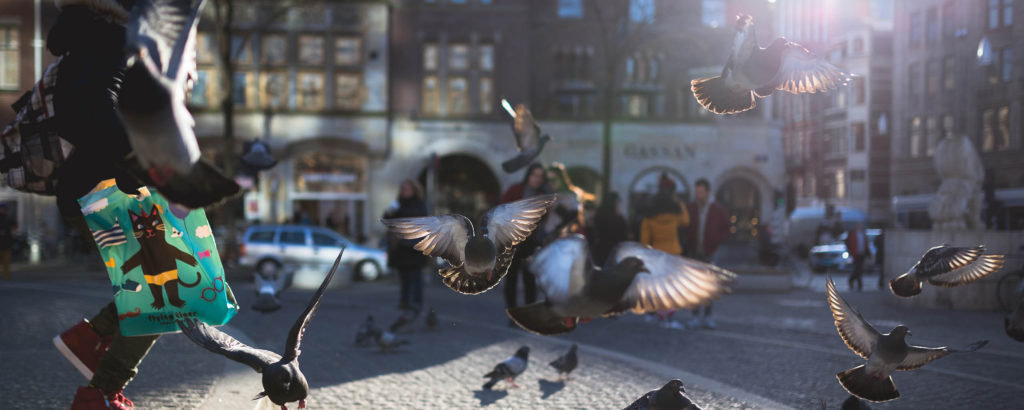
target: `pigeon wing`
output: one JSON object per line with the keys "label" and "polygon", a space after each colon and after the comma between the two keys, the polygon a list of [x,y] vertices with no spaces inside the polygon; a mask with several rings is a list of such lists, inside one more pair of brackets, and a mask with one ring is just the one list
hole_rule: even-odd
{"label": "pigeon wing", "polygon": [[833,315],[838,332],[845,344],[854,352],[865,359],[868,359],[877,343],[880,333],[874,328],[854,309],[839,295],[832,280],[828,278],[826,285],[828,303]]}
{"label": "pigeon wing", "polygon": [[945,245],[941,245],[929,249],[922,257],[918,263],[916,275],[921,279],[945,274],[964,267],[976,261],[984,252],[984,246],[966,247],[953,247]]}
{"label": "pigeon wing", "polygon": [[835,88],[840,85],[845,85],[848,81],[848,75],[822,58],[797,43],[789,42],[785,46],[781,54],[781,60],[778,72],[770,84],[777,84],[776,89],[786,91],[794,94],[803,93],[814,93],[821,92]]}
{"label": "pigeon wing", "polygon": [[540,130],[539,126],[535,121],[531,112],[523,105],[521,104],[516,107],[516,115],[514,119],[513,127],[517,148],[521,151],[535,150],[539,147]]}
{"label": "pigeon wing", "polygon": [[268,365],[280,361],[281,357],[275,353],[265,350],[253,348],[239,341],[227,334],[196,319],[189,318],[177,321],[179,327],[187,337],[200,346],[235,361],[252,367],[255,371],[260,372]]}
{"label": "pigeon wing", "polygon": [[594,271],[586,240],[578,235],[557,239],[540,250],[535,254],[529,266],[529,271],[535,275],[537,284],[544,293],[547,299],[557,305],[566,303],[575,295],[581,294],[584,290],[588,277]]}
{"label": "pigeon wing", "polygon": [[474,234],[472,223],[466,217],[456,214],[443,215],[430,217],[384,219],[380,221],[402,239],[415,239],[424,238],[413,247],[428,256],[444,258],[452,267],[461,267],[464,261],[464,250],[469,238]]}
{"label": "pigeon wing", "polygon": [[928,282],[934,285],[946,287],[955,287],[975,281],[981,278],[998,271],[1003,267],[1004,261],[1004,255],[982,255],[974,261],[965,266],[944,274],[933,276],[928,278]]}
{"label": "pigeon wing", "polygon": [[557,197],[553,194],[536,196],[500,205],[485,213],[483,226],[484,232],[495,244],[499,252],[503,252],[504,248],[515,246],[527,238],[536,228],[549,207]]}
{"label": "pigeon wing", "polygon": [[342,248],[331,269],[316,292],[315,292],[303,313],[293,325],[289,332],[284,353],[284,360],[289,361],[298,357],[300,353],[300,348],[301,340],[307,327],[317,310],[328,285],[335,274],[340,264],[345,248]]}
{"label": "pigeon wing", "polygon": [[977,350],[988,343],[987,339],[974,343],[962,349],[953,349],[946,347],[933,348],[916,346],[908,346],[908,353],[896,370],[900,371],[904,371],[916,369],[928,363],[952,353],[957,353],[972,352]]}
{"label": "pigeon wing", "polygon": [[635,257],[641,260],[649,272],[642,272],[637,275],[624,295],[621,303],[614,308],[612,313],[630,310],[634,313],[654,312],[660,310],[670,310],[685,309],[707,303],[725,293],[729,292],[727,285],[735,279],[734,273],[711,264],[656,250],[636,242],[623,242],[614,249],[605,265],[606,270],[628,257]]}
{"label": "pigeon wing", "polygon": [[195,40],[194,32],[199,20],[201,10],[206,0],[140,0],[133,8],[126,30],[127,49],[133,52],[144,50],[159,73],[173,81],[183,80],[191,70],[189,66],[193,63]]}

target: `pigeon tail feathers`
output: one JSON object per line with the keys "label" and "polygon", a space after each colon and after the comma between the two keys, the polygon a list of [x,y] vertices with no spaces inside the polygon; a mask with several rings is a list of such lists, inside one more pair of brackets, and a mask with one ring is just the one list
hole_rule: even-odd
{"label": "pigeon tail feathers", "polygon": [[438,270],[444,284],[451,289],[462,294],[470,295],[474,295],[482,293],[494,287],[500,281],[504,274],[500,275],[493,273],[487,275],[477,276],[466,271],[464,265],[462,266]]}
{"label": "pigeon tail feathers", "polygon": [[544,335],[550,335],[567,333],[575,329],[578,318],[567,318],[559,316],[546,305],[544,301],[532,304],[506,309],[507,315],[520,327],[533,333]]}
{"label": "pigeon tail feathers", "polygon": [[900,395],[893,382],[891,376],[881,379],[875,378],[867,374],[864,364],[837,374],[837,378],[842,386],[851,394],[865,400],[877,402],[882,402],[897,399]]}
{"label": "pigeon tail feathers", "polygon": [[744,112],[754,108],[756,103],[753,93],[749,90],[733,91],[726,84],[724,79],[720,76],[700,79],[691,80],[691,89],[697,101],[706,109],[717,114],[734,114]]}

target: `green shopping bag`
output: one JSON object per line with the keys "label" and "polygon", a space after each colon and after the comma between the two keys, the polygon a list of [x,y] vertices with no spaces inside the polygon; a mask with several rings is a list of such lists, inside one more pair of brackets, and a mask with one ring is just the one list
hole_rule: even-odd
{"label": "green shopping bag", "polygon": [[126,336],[166,333],[179,331],[175,320],[194,317],[212,326],[225,325],[237,312],[238,306],[224,278],[224,271],[206,214],[202,209],[188,210],[170,204],[155,190],[141,188],[138,195],[127,195],[118,189],[111,179],[99,184],[96,189],[78,200],[105,264],[112,284],[121,332]]}

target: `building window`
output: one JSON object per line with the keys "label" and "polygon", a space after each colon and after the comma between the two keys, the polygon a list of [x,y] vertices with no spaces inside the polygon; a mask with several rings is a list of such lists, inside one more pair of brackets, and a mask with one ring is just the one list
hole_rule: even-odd
{"label": "building window", "polygon": [[998,131],[999,131],[996,149],[1001,151],[1009,149],[1011,144],[1010,125],[1010,108],[1006,106],[999,108],[998,115]]}
{"label": "building window", "polygon": [[908,137],[909,145],[909,151],[910,157],[915,158],[921,157],[923,153],[922,146],[922,126],[920,117],[915,117],[910,120],[909,139]]}
{"label": "building window", "polygon": [[261,61],[263,64],[276,65],[282,65],[286,63],[287,56],[286,51],[288,47],[286,43],[287,39],[284,34],[267,34],[262,36],[261,43]]}
{"label": "building window", "polygon": [[1013,20],[1013,0],[988,0],[988,29],[997,29],[1000,27],[1008,27],[1012,26]]}
{"label": "building window", "polygon": [[423,66],[424,70],[433,71],[437,70],[438,66],[439,56],[439,46],[436,44],[425,44],[423,48]]}
{"label": "building window", "polygon": [[925,152],[926,156],[930,157],[934,155],[940,137],[940,133],[938,125],[938,118],[932,116],[928,116],[926,122],[926,126],[927,144]]}
{"label": "building window", "polygon": [[324,62],[324,40],[323,36],[313,35],[303,35],[299,37],[298,58],[299,64],[310,65],[322,65]]}
{"label": "building window", "polygon": [[864,53],[864,39],[861,37],[856,37],[852,43],[852,47],[851,54],[860,55]]}
{"label": "building window", "polygon": [[309,4],[307,5],[291,6],[291,14],[289,15],[290,23],[293,27],[323,26],[327,24],[327,20],[328,14],[326,4]]}
{"label": "building window", "polygon": [[217,58],[217,48],[213,34],[202,32],[198,32],[196,39],[196,53],[197,63],[202,64],[213,64]]}
{"label": "building window", "polygon": [[231,38],[232,59],[238,64],[252,64],[252,56],[250,50],[249,43],[245,37],[236,35]]}
{"label": "building window", "polygon": [[478,60],[479,68],[483,71],[492,71],[494,64],[494,49],[493,45],[486,44],[478,46]]}
{"label": "building window", "polygon": [[910,45],[917,45],[921,44],[922,40],[923,30],[923,19],[920,11],[910,13]]}
{"label": "building window", "polygon": [[0,27],[0,89],[11,89],[15,90],[19,89],[19,69],[20,61],[19,56],[18,25],[6,25]]}
{"label": "building window", "polygon": [[854,148],[854,152],[864,152],[866,148],[865,124],[861,122],[851,124],[853,128]]}
{"label": "building window", "polygon": [[643,118],[649,116],[649,109],[650,97],[646,95],[641,95],[633,94],[631,95],[627,95],[623,97],[624,101],[625,114],[629,117],[636,118]]}
{"label": "building window", "polygon": [[930,98],[932,96],[939,91],[940,74],[939,70],[940,68],[938,60],[932,60],[927,62],[926,69],[926,91]]}
{"label": "building window", "polygon": [[208,107],[212,98],[211,94],[212,94],[211,86],[213,73],[209,70],[201,68],[197,70],[197,77],[193,83],[193,87],[190,96],[190,105],[197,107]]}
{"label": "building window", "polygon": [[256,87],[257,83],[253,72],[241,71],[234,73],[233,83],[232,98],[235,107],[242,108],[252,108],[256,106]]}
{"label": "building window", "polygon": [[987,109],[983,111],[982,118],[981,146],[982,150],[986,152],[1006,150],[1010,148],[1011,137],[1009,132],[1010,122],[1010,111],[1009,107],[1005,106],[997,109]]}
{"label": "building window", "polygon": [[853,91],[855,95],[855,104],[860,105],[864,104],[866,100],[866,86],[864,77],[857,76],[852,79]]}
{"label": "building window", "polygon": [[1002,17],[1002,23],[1004,27],[1008,27],[1012,25],[1013,21],[1013,0],[1003,0]]}
{"label": "building window", "polygon": [[930,45],[937,44],[938,37],[939,33],[938,22],[938,10],[934,7],[932,7],[927,10],[926,19],[926,27],[927,43]]}
{"label": "building window", "polygon": [[465,44],[452,44],[449,48],[449,53],[448,68],[452,70],[467,70],[469,67],[469,46]]}
{"label": "building window", "polygon": [[846,187],[845,171],[840,169],[835,172],[835,184],[836,190],[835,194],[837,198],[841,199],[845,197],[847,192]]}
{"label": "building window", "polygon": [[999,27],[1000,19],[999,20],[1000,0],[988,0],[988,29],[995,29]]}
{"label": "building window", "polygon": [[438,79],[436,76],[425,76],[423,79],[423,87],[422,96],[423,100],[422,105],[422,112],[427,115],[439,115],[440,107],[440,93]]}
{"label": "building window", "polygon": [[628,57],[625,62],[625,68],[624,75],[625,73],[624,83],[630,83],[634,82],[635,76],[635,65],[636,65],[634,57]]}
{"label": "building window", "polygon": [[453,77],[448,79],[447,96],[447,100],[448,114],[453,115],[465,115],[469,113],[469,100],[468,83],[466,77]]}
{"label": "building window", "polygon": [[260,100],[263,107],[268,108],[280,109],[288,107],[289,85],[289,77],[287,73],[283,71],[263,71],[260,75]]}
{"label": "building window", "polygon": [[1004,47],[1000,52],[1000,61],[1001,63],[1000,78],[1002,82],[1008,82],[1011,80],[1012,68],[1013,64],[1012,57],[1012,47]]}
{"label": "building window", "polygon": [[335,39],[335,45],[334,62],[336,65],[347,66],[352,66],[360,64],[361,60],[361,39],[356,37],[340,37]]}
{"label": "building window", "polygon": [[479,85],[480,100],[479,102],[480,114],[488,114],[492,112],[493,108],[493,83],[490,77],[481,77]]}
{"label": "building window", "polygon": [[839,127],[835,128],[832,128],[825,130],[825,145],[826,153],[832,156],[842,155],[846,153],[849,144],[846,127]]}
{"label": "building window", "polygon": [[944,58],[943,67],[943,86],[946,91],[952,91],[955,87],[955,61],[953,56],[948,56]]}
{"label": "building window", "polygon": [[655,14],[655,0],[630,0],[629,16],[631,21],[638,23],[653,23]]}
{"label": "building window", "polygon": [[954,126],[955,124],[953,115],[949,114],[945,114],[943,117],[943,135],[942,133],[943,138],[950,138],[954,136],[955,131]]}
{"label": "building window", "polygon": [[450,3],[455,4],[464,4],[468,1],[466,0],[449,0]]}
{"label": "building window", "polygon": [[908,68],[909,93],[913,104],[918,104],[921,92],[921,82],[922,84],[920,63],[911,63]]}
{"label": "building window", "polygon": [[856,181],[860,182],[865,180],[866,174],[865,170],[850,170],[850,180],[852,181]]}
{"label": "building window", "polygon": [[558,18],[574,18],[578,19],[583,17],[583,0],[558,0],[557,8]]}
{"label": "building window", "polygon": [[299,72],[297,76],[298,91],[297,96],[297,108],[304,110],[318,110],[324,107],[324,99],[325,79],[323,73],[313,72]]}
{"label": "building window", "polygon": [[946,1],[942,7],[942,16],[944,37],[949,38],[953,38],[957,28],[954,22],[956,18],[955,13],[955,4],[951,1]]}
{"label": "building window", "polygon": [[335,107],[339,109],[348,110],[358,110],[362,104],[362,89],[360,75],[356,73],[342,73],[335,75]]}
{"label": "building window", "polygon": [[714,28],[722,26],[726,23],[726,8],[725,1],[721,0],[701,0],[701,6],[702,24]]}

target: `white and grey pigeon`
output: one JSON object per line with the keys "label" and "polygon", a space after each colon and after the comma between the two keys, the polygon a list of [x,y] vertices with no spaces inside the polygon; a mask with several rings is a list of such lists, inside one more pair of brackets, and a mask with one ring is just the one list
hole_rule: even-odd
{"label": "white and grey pigeon", "polygon": [[638,399],[623,410],[700,410],[700,408],[685,395],[685,390],[681,381],[677,379],[673,379],[668,382],[658,390],[653,390]]}
{"label": "white and grey pigeon", "polygon": [[558,371],[560,379],[569,380],[569,374],[578,366],[578,354],[577,356],[578,345],[574,343],[570,348],[568,352],[549,363],[549,365]]}
{"label": "white and grey pigeon", "polygon": [[513,110],[507,100],[501,99],[502,106],[513,119],[513,130],[518,151],[518,155],[502,163],[503,170],[507,173],[513,173],[533,163],[545,146],[552,139],[548,134],[541,134],[541,129],[534,119],[531,112],[521,103]]}
{"label": "white and grey pigeon", "polygon": [[952,287],[964,285],[982,278],[999,270],[1003,267],[1004,255],[994,254],[984,254],[986,248],[982,245],[971,247],[953,247],[946,244],[930,248],[909,271],[889,281],[890,289],[894,295],[902,297],[913,297],[921,292],[924,280],[935,286]]}
{"label": "white and grey pigeon", "polygon": [[1024,342],[1024,296],[1023,294],[1016,307],[1011,314],[1004,318],[1004,325],[1007,335],[1019,342]]}
{"label": "white and grey pigeon", "polygon": [[355,344],[359,347],[370,347],[374,342],[374,336],[378,330],[375,325],[374,317],[372,315],[368,315],[366,320],[361,325],[357,331],[355,339]]}
{"label": "white and grey pigeon", "polygon": [[839,373],[837,377],[841,385],[851,394],[865,400],[879,402],[893,400],[900,396],[891,377],[891,372],[913,370],[951,353],[972,352],[987,344],[987,340],[978,341],[962,349],[922,347],[907,344],[905,337],[912,334],[906,326],[898,325],[887,334],[881,334],[839,295],[830,276],[827,281],[827,299],[839,334],[846,345],[856,354],[867,360],[867,363]]}
{"label": "white and grey pigeon", "polygon": [[507,358],[495,366],[491,371],[484,375],[485,378],[491,379],[481,387],[485,390],[491,390],[497,382],[504,379],[513,387],[518,387],[514,380],[525,371],[528,365],[530,347],[526,346],[522,346],[516,351],[514,355]]}
{"label": "white and grey pigeon", "polygon": [[499,205],[486,213],[481,220],[480,232],[476,232],[472,223],[467,217],[457,214],[409,218],[382,219],[381,222],[402,239],[422,239],[413,247],[427,256],[443,258],[451,267],[439,269],[438,273],[442,276],[444,284],[457,292],[465,294],[479,294],[495,286],[507,272],[517,245],[527,238],[535,229],[549,206],[556,199],[555,194],[537,196]]}
{"label": "white and grey pigeon", "polygon": [[281,308],[281,304],[278,298],[280,294],[287,286],[289,274],[279,273],[273,280],[264,278],[262,274],[257,271],[254,275],[255,286],[257,293],[257,299],[252,308],[257,311],[264,313],[268,313],[273,312]]}
{"label": "white and grey pigeon", "polygon": [[614,315],[630,311],[637,314],[668,310],[686,309],[707,303],[729,291],[727,285],[736,278],[733,273],[711,264],[659,251],[635,242],[623,242],[613,249],[603,268],[596,267],[592,261],[587,242],[582,236],[574,235],[556,240],[536,253],[529,267],[546,297],[545,301],[507,309],[508,316],[526,330],[543,335],[566,333],[574,330],[579,320]]}
{"label": "white and grey pigeon", "polygon": [[409,340],[400,338],[395,334],[389,331],[376,328],[370,330],[373,339],[382,352],[388,352],[402,345],[408,344],[412,343]]}
{"label": "white and grey pigeon", "polygon": [[439,321],[436,311],[432,306],[425,318],[425,323],[429,331],[433,331],[437,329]]}
{"label": "white and grey pigeon", "polygon": [[775,39],[768,48],[762,48],[758,45],[751,16],[740,14],[737,18],[731,52],[719,76],[691,80],[691,89],[697,101],[706,109],[717,114],[734,114],[753,109],[756,105],[756,97],[767,98],[775,89],[795,94],[823,92],[847,84],[850,76],[799,44],[780,38]]}
{"label": "white and grey pigeon", "polygon": [[308,382],[299,367],[298,357],[301,353],[300,345],[305,332],[318,307],[328,285],[339,267],[344,249],[341,250],[333,266],[303,312],[291,328],[287,336],[284,356],[270,351],[251,347],[220,331],[196,319],[177,320],[178,326],[186,336],[201,347],[251,367],[257,372],[262,374],[262,383],[264,390],[257,395],[255,399],[267,397],[275,404],[279,405],[282,410],[287,410],[286,403],[298,401],[298,408],[305,408],[305,400],[309,392]]}

